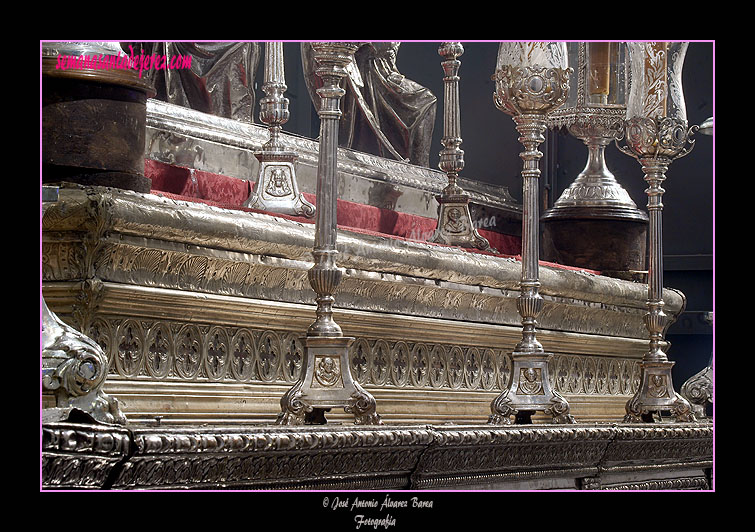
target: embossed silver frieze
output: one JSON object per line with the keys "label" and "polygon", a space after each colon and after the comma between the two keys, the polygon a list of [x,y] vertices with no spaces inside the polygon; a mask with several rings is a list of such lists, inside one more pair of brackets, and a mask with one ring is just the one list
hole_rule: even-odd
{"label": "embossed silver frieze", "polygon": [[[204,382],[290,384],[297,382],[302,375],[306,337],[289,331],[203,324],[184,324],[179,321],[143,320],[98,317],[94,321],[89,334],[107,356],[110,374],[121,379],[151,378],[158,382]],[[512,376],[513,356],[501,349],[461,344],[383,339],[359,336],[348,348],[353,379],[361,385],[400,389],[492,391],[507,387]],[[555,354],[549,361],[550,386],[559,393],[593,396],[624,396],[633,394],[640,387],[640,363],[634,359],[570,354]],[[334,384],[340,377],[340,359],[323,355],[314,364],[315,381],[322,387]],[[524,376],[527,390],[536,394],[534,386],[542,390],[543,380],[532,374]]]}

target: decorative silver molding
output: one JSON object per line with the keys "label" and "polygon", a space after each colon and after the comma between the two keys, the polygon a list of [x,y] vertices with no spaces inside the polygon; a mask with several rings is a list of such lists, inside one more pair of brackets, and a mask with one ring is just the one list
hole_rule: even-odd
{"label": "decorative silver molding", "polygon": [[[61,188],[59,205],[50,207],[43,218],[42,271],[46,291],[59,283],[78,282],[91,267],[99,281],[134,286],[182,290],[312,305],[306,272],[311,266],[312,225],[255,213],[239,213],[195,203],[176,201],[152,195],[102,189]],[[344,308],[381,312],[387,310],[408,315],[506,325],[517,325],[516,300],[521,263],[513,259],[472,253],[458,249],[341,231],[338,242],[339,262],[345,269],[338,301]],[[647,338],[644,322],[646,290],[641,284],[581,272],[542,267],[540,273],[544,306],[538,319],[540,328],[625,338]],[[676,290],[664,289],[665,312],[675,319],[684,305],[684,296]],[[96,247],[88,245],[92,234],[102,235]],[[74,323],[81,330],[86,330],[86,324]],[[176,209],[182,210],[180,219],[175,216]],[[104,206],[93,210],[91,204]]]}
{"label": "decorative silver molding", "polygon": [[[189,381],[292,384],[301,377],[305,337],[291,331],[230,326],[205,323],[186,324],[179,321],[99,317],[92,323],[91,336],[108,356],[110,374],[124,378],[148,377],[156,381],[179,382]],[[353,377],[359,384],[395,388],[435,390],[468,390],[493,391],[507,386],[513,364],[511,354],[499,349],[469,345],[381,338],[357,337],[348,350]],[[558,392],[574,395],[599,396],[630,396],[638,389],[640,370],[638,360],[594,355],[555,354],[549,362],[552,387]]]}
{"label": "decorative silver molding", "polygon": [[709,490],[710,488],[707,480],[703,475],[699,477],[680,478],[674,479],[660,480],[626,483],[602,487],[602,489],[609,490],[640,490],[644,491],[655,490]]}
{"label": "decorative silver molding", "polygon": [[696,418],[700,420],[709,419],[706,415],[706,407],[708,403],[713,403],[713,368],[711,364],[684,382],[680,390],[680,394],[690,403]]}
{"label": "decorative silver molding", "polygon": [[[110,434],[87,425],[53,424],[44,426],[43,453],[43,488],[92,487],[121,490],[138,489],[313,489],[372,489],[515,488],[526,480],[534,489],[549,489],[554,482],[577,489],[595,489],[606,487],[661,489],[709,489],[696,472],[711,467],[713,430],[710,425],[656,426],[652,432],[616,425],[584,425],[521,427],[402,425],[387,427],[235,427],[229,426],[169,428],[157,427],[132,427],[128,432],[114,429]],[[604,467],[605,457],[620,457],[628,466],[623,469]],[[95,475],[82,479],[90,470],[109,474]],[[639,445],[626,447],[628,440]]]}
{"label": "decorative silver molding", "polygon": [[45,423],[41,430],[41,442],[42,454],[41,466],[42,488],[47,489],[101,489],[108,486],[108,481],[113,472],[133,450],[130,432],[126,429],[108,425],[73,423]]}

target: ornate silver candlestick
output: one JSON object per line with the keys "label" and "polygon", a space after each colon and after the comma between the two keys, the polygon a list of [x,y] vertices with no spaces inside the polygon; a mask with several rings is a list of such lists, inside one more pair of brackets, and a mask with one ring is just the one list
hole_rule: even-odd
{"label": "ornate silver candlestick", "polygon": [[357,43],[339,42],[312,43],[317,64],[316,72],[324,84],[316,90],[321,99],[319,113],[321,121],[317,183],[317,212],[315,220],[314,266],[310,269],[308,275],[311,286],[317,294],[316,321],[308,328],[301,378],[281,399],[282,410],[277,419],[278,424],[325,423],[324,411],[336,407],[343,407],[346,412],[353,414],[357,424],[381,424],[374,398],[353,379],[350,369],[349,348],[355,338],[342,336],[341,328],[332,318],[333,295],[341,281],[343,271],[336,265],[337,211],[337,183],[336,178],[339,120],[341,116],[340,101],[345,92],[338,84],[346,73],[346,68],[358,47]]}
{"label": "ornate silver candlestick", "polygon": [[567,45],[569,52],[569,64],[576,68],[576,75],[572,76],[569,96],[565,104],[548,115],[549,127],[566,127],[570,134],[584,143],[588,150],[588,158],[584,169],[543,216],[543,258],[564,264],[626,274],[645,269],[645,258],[648,216],[637,207],[627,192],[618,182],[606,164],[605,150],[624,125],[628,80],[625,65],[626,45],[620,42],[574,42]]}
{"label": "ornate silver candlestick", "polygon": [[282,42],[266,42],[265,47],[265,60],[263,92],[267,95],[260,100],[260,120],[269,127],[270,139],[263,145],[261,153],[254,153],[260,164],[257,182],[253,192],[245,203],[246,207],[293,215],[314,216],[315,208],[299,191],[295,173],[295,162],[298,157],[296,153],[285,149],[280,139],[281,126],[289,120],[288,99],[283,96],[287,88],[285,84]]}
{"label": "ornate silver candlestick", "polygon": [[464,167],[464,153],[461,149],[459,96],[458,85],[459,78],[458,73],[461,63],[457,58],[463,54],[464,50],[461,42],[444,42],[439,48],[438,52],[445,60],[441,63],[444,70],[444,136],[441,141],[444,148],[440,153],[439,168],[448,174],[448,184],[436,198],[439,204],[438,219],[435,232],[430,241],[450,245],[477,248],[494,252],[487,240],[479,234],[473,225],[468,203],[470,198],[457,183],[458,174]]}
{"label": "ornate silver candlestick", "polygon": [[693,135],[698,126],[688,127],[682,84],[681,73],[688,43],[645,42],[628,44],[632,74],[632,81],[625,126],[625,146],[618,146],[621,151],[637,159],[641,165],[647,184],[649,220],[648,311],[645,318],[650,337],[650,348],[641,362],[641,382],[638,391],[627,403],[625,422],[652,422],[661,411],[671,411],[678,421],[695,421],[695,417],[688,401],[674,391],[671,370],[674,363],[669,361],[664,350],[668,346],[663,336],[670,323],[663,309],[662,195],[665,191],[661,186],[666,177],[666,172],[671,162],[689,153],[694,145]]}
{"label": "ornate silver candlestick", "polygon": [[509,424],[514,414],[516,423],[530,423],[532,413],[542,410],[557,423],[574,423],[568,402],[551,387],[547,362],[551,354],[545,352],[536,338],[536,318],[542,308],[543,301],[539,293],[539,233],[538,196],[539,160],[543,154],[537,149],[545,139],[543,135],[547,127],[546,114],[566,101],[569,89],[568,80],[571,70],[568,66],[565,43],[534,42],[530,43],[501,43],[497,63],[497,69],[493,78],[496,82],[495,103],[500,110],[512,116],[525,151],[521,153],[523,164],[522,274],[517,307],[522,318],[523,336],[512,353],[513,371],[509,386],[491,404],[490,423]]}

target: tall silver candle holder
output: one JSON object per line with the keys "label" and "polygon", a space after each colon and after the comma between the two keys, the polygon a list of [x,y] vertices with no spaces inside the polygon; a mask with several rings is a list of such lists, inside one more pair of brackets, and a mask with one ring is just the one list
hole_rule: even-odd
{"label": "tall silver candle holder", "polygon": [[588,155],[585,167],[555,202],[543,215],[543,258],[572,266],[586,267],[629,277],[632,273],[645,270],[645,262],[648,216],[638,208],[607,166],[604,152],[624,125],[629,78],[626,66],[626,44],[622,42],[573,42],[567,44],[570,65],[575,68],[575,75],[571,76],[569,96],[565,104],[548,114],[549,127],[564,128],[587,147]]}
{"label": "tall silver candle holder", "polygon": [[459,94],[458,84],[459,80],[458,74],[461,63],[458,59],[464,52],[461,42],[443,42],[437,52],[445,59],[441,63],[445,74],[444,79],[444,135],[441,141],[444,148],[440,153],[439,168],[447,174],[448,184],[436,198],[439,204],[437,227],[430,241],[449,245],[493,251],[487,239],[479,235],[472,221],[469,206],[469,197],[457,182],[458,175],[464,167],[463,150],[461,150]]}
{"label": "tall silver candle holder", "polygon": [[301,377],[281,399],[281,410],[276,423],[285,425],[326,423],[324,411],[342,406],[347,413],[353,414],[356,424],[381,424],[374,398],[353,379],[350,369],[349,348],[356,338],[343,336],[341,328],[333,319],[334,294],[342,279],[343,271],[336,265],[337,211],[337,184],[336,177],[339,121],[341,116],[340,101],[345,92],[339,85],[358,47],[358,43],[342,42],[312,43],[316,64],[316,73],[324,83],[316,90],[320,98],[319,116],[321,121],[317,181],[317,208],[315,222],[314,265],[308,272],[309,281],[317,296],[316,320],[307,331]]}
{"label": "tall silver candle holder", "polygon": [[254,153],[260,164],[256,186],[243,206],[284,214],[313,217],[316,209],[299,191],[295,171],[295,163],[298,156],[295,152],[285,149],[280,139],[281,127],[289,120],[288,99],[283,96],[286,90],[284,71],[283,50],[283,42],[265,42],[264,82],[262,88],[266,95],[260,101],[260,120],[268,126],[270,136],[268,142],[263,145],[261,152]]}
{"label": "tall silver candle holder", "polygon": [[652,422],[658,420],[662,411],[670,411],[677,421],[695,421],[695,416],[688,401],[674,391],[671,371],[674,363],[668,360],[665,350],[668,346],[663,336],[671,322],[664,312],[663,290],[662,211],[663,183],[669,166],[672,161],[688,154],[694,146],[693,136],[698,126],[688,127],[681,75],[688,42],[638,42],[628,44],[632,79],[624,132],[625,146],[617,145],[621,151],[635,158],[641,165],[647,187],[649,220],[648,298],[645,319],[650,339],[650,346],[641,363],[641,381],[638,391],[626,404],[625,422]]}
{"label": "tall silver candle holder", "polygon": [[512,353],[513,368],[508,387],[491,404],[490,424],[510,424],[512,415],[515,423],[531,423],[532,413],[543,410],[556,423],[575,423],[568,402],[552,388],[548,367],[550,353],[546,353],[536,338],[536,319],[542,308],[543,300],[539,293],[539,208],[538,201],[539,161],[543,154],[537,148],[545,140],[544,133],[547,127],[547,113],[563,104],[568,95],[569,87],[568,80],[571,70],[568,66],[565,43],[545,42],[507,42],[500,44],[496,71],[493,78],[496,84],[494,99],[496,107],[512,117],[520,134],[519,140],[526,149],[520,155],[523,161],[522,273],[517,307],[522,320],[523,329],[522,338]]}

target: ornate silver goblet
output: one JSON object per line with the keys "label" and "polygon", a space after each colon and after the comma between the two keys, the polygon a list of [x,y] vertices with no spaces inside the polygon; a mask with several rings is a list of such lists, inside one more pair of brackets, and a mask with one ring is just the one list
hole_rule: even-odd
{"label": "ornate silver goblet", "polygon": [[570,92],[565,104],[548,114],[549,127],[566,129],[572,136],[582,141],[587,148],[587,161],[584,168],[542,217],[543,233],[543,258],[563,264],[599,270],[609,275],[631,278],[645,268],[648,215],[638,208],[628,193],[619,183],[607,165],[605,152],[623,126],[626,112],[629,78],[626,60],[626,42],[573,42],[567,44],[569,63],[576,71],[570,78]]}

